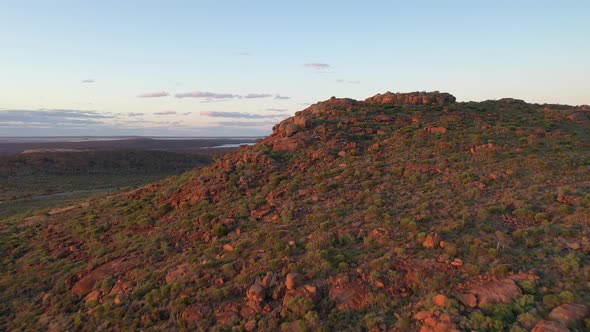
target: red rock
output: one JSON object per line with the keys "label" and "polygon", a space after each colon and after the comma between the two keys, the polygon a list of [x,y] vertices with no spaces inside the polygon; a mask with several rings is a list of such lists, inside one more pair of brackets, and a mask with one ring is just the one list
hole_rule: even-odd
{"label": "red rock", "polygon": [[248,300],[259,302],[263,301],[265,297],[265,292],[264,288],[260,285],[256,283],[255,282],[248,290],[246,295]]}
{"label": "red rock", "polygon": [[413,315],[414,319],[419,320],[421,321],[426,319],[427,318],[432,316],[433,314],[433,312],[431,311],[420,311]]}
{"label": "red rock", "polygon": [[570,330],[559,323],[557,322],[549,321],[545,320],[541,320],[531,331],[532,332],[569,332]]}
{"label": "red rock", "polygon": [[223,247],[224,250],[230,252],[232,252],[234,250],[233,246],[232,246],[228,244],[224,244]]}
{"label": "red rock", "polygon": [[244,325],[244,329],[248,332],[251,332],[256,330],[257,323],[256,320],[250,320]]}
{"label": "red rock", "polygon": [[458,297],[458,300],[465,305],[469,307],[473,308],[477,306],[477,298],[472,294],[463,294]]}
{"label": "red rock", "polygon": [[459,267],[463,265],[463,261],[461,259],[457,258],[455,258],[450,264],[453,266]]}
{"label": "red rock", "polygon": [[443,127],[436,127],[426,126],[425,129],[425,131],[433,133],[445,134],[447,131],[447,129]]}
{"label": "red rock", "polygon": [[187,307],[182,313],[182,318],[190,322],[198,321],[203,319],[209,316],[212,312],[211,308],[205,304],[197,303]]}
{"label": "red rock", "polygon": [[379,114],[381,115],[376,115],[372,117],[372,120],[376,122],[389,122],[393,121],[393,117],[383,114]]}
{"label": "red rock", "polygon": [[460,301],[467,306],[471,307],[475,307],[476,305],[483,306],[487,304],[503,303],[507,304],[512,302],[515,299],[522,295],[522,291],[511,278],[506,278],[501,280],[493,280],[477,284],[473,286],[468,290],[468,294],[459,297]]}
{"label": "red rock", "polygon": [[285,137],[289,137],[293,135],[299,131],[299,127],[293,123],[289,122],[287,122],[284,127],[284,133]]}
{"label": "red rock", "polygon": [[112,276],[114,275],[121,274],[134,267],[139,263],[136,259],[131,259],[121,258],[116,260],[106,263],[96,268],[79,279],[77,283],[72,288],[73,293],[80,296],[88,293],[93,290],[94,285],[108,275]]}
{"label": "red rock", "polygon": [[345,278],[339,278],[333,287],[328,291],[328,298],[335,303],[337,310],[349,311],[350,310],[358,310],[363,308],[369,304],[368,290],[364,285],[357,281],[350,281]]}
{"label": "red rock", "polygon": [[440,307],[445,307],[448,305],[449,301],[449,300],[445,295],[441,294],[438,294],[434,296],[432,300],[433,304],[434,304]]}
{"label": "red rock", "polygon": [[434,248],[438,247],[441,240],[440,236],[436,233],[430,233],[432,234],[428,234],[422,245],[427,248]]}
{"label": "red rock", "polygon": [[87,303],[93,301],[98,301],[98,300],[100,296],[100,291],[98,290],[94,290],[88,294],[84,299],[85,302]]}
{"label": "red rock", "polygon": [[317,287],[315,286],[309,285],[305,285],[304,287],[306,290],[307,291],[312,294],[316,294],[317,290]]}
{"label": "red rock", "polygon": [[290,272],[292,273],[287,274],[286,278],[285,285],[287,289],[292,290],[298,287],[301,282],[302,282],[303,278],[300,274],[295,272]]}
{"label": "red rock", "polygon": [[455,102],[456,101],[455,97],[447,93],[441,93],[437,91],[433,92],[423,92],[401,93],[395,93],[387,92],[384,94],[379,94],[366,99],[365,102],[372,104],[401,104],[424,105],[442,105]]}
{"label": "red rock", "polygon": [[308,117],[304,116],[295,116],[294,119],[294,124],[302,128],[306,128],[311,126],[311,121]]}
{"label": "red rock", "polygon": [[564,304],[557,307],[552,310],[548,315],[548,319],[559,322],[566,326],[571,327],[575,325],[581,321],[590,314],[590,307],[584,304],[578,303],[573,304]]}
{"label": "red rock", "polygon": [[274,287],[277,283],[277,276],[272,272],[266,272],[266,275],[262,279],[261,286],[267,289]]}
{"label": "red rock", "polygon": [[273,142],[273,148],[272,146],[273,151],[282,152],[292,152],[300,148],[301,144],[299,141],[297,141],[289,139],[280,139],[282,140],[277,140]]}

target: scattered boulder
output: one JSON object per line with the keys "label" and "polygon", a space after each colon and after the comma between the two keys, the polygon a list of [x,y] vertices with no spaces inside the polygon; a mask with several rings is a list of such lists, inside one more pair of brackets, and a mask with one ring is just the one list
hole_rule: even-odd
{"label": "scattered boulder", "polygon": [[430,233],[426,238],[423,243],[422,245],[427,248],[434,248],[438,247],[441,241],[441,237],[437,234],[439,233]]}
{"label": "scattered boulder", "polygon": [[248,290],[246,295],[248,300],[256,301],[257,302],[261,302],[264,300],[265,296],[265,290],[260,284],[256,283],[255,282]]}
{"label": "scattered boulder", "polygon": [[462,260],[458,258],[456,258],[450,263],[452,266],[459,267],[464,265],[462,264],[464,264]]}
{"label": "scattered boulder", "polygon": [[292,272],[287,274],[286,278],[285,285],[288,290],[292,290],[296,288],[300,285],[303,280],[303,278],[300,274],[295,272]]}
{"label": "scattered boulder", "polygon": [[275,287],[277,284],[277,275],[272,272],[267,272],[265,276],[263,278],[260,284],[266,289],[269,289]]}
{"label": "scattered boulder", "polygon": [[440,307],[445,307],[449,304],[449,300],[445,295],[441,294],[438,294],[434,296],[432,300],[433,304]]}
{"label": "scattered boulder", "polygon": [[251,332],[256,330],[257,324],[256,320],[252,319],[245,323],[244,328],[247,332]]}
{"label": "scattered boulder", "polygon": [[564,304],[557,307],[552,310],[548,315],[548,319],[554,321],[561,323],[566,326],[571,327],[575,326],[586,317],[590,314],[590,307],[584,304],[578,303],[572,304]]}
{"label": "scattered boulder", "polygon": [[449,314],[437,311],[420,311],[412,317],[417,320],[422,322],[423,324],[419,331],[422,332],[441,332],[460,331],[457,327],[455,323],[453,318]]}
{"label": "scattered boulder", "polygon": [[448,130],[444,127],[439,127],[427,126],[423,129],[427,132],[434,133],[445,134],[447,131]]}
{"label": "scattered boulder", "polygon": [[459,301],[465,305],[465,306],[473,308],[477,306],[477,299],[475,295],[469,293],[467,294],[463,294],[458,297]]}
{"label": "scattered boulder", "polygon": [[390,122],[394,120],[394,118],[388,115],[384,114],[380,114],[372,117],[372,120],[376,122],[383,122],[385,123]]}

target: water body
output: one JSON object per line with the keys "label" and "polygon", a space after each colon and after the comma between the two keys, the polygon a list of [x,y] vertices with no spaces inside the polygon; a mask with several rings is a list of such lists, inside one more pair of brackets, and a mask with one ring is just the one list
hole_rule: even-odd
{"label": "water body", "polygon": [[246,142],[248,143],[238,143],[224,144],[215,146],[207,147],[203,147],[208,149],[211,148],[228,148],[239,147],[243,145],[247,145],[252,146],[250,145],[254,145],[257,143]]}

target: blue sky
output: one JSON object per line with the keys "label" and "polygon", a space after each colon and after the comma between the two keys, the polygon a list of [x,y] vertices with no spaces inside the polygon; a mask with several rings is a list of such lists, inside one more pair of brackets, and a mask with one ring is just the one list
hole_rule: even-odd
{"label": "blue sky", "polygon": [[91,135],[233,136],[269,134],[273,124],[312,103],[335,96],[361,99],[387,91],[439,90],[452,93],[461,101],[514,97],[537,103],[590,104],[590,1],[578,1],[237,1],[58,1],[0,1],[0,136]]}

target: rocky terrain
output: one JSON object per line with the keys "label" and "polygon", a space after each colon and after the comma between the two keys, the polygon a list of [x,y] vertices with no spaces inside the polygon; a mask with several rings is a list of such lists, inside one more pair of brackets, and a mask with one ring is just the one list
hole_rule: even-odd
{"label": "rocky terrain", "polygon": [[385,93],[360,101],[336,98],[317,103],[274,126],[273,133],[253,146],[245,146],[219,158],[210,165],[133,190],[26,218],[2,220],[0,227],[0,330],[62,330],[353,331],[584,331],[590,330],[590,106],[534,105],[515,99],[459,103],[447,92]]}

